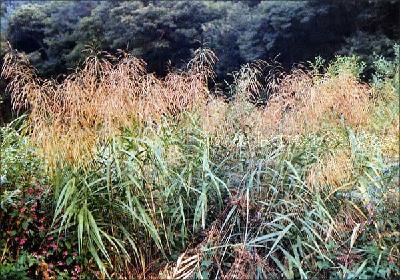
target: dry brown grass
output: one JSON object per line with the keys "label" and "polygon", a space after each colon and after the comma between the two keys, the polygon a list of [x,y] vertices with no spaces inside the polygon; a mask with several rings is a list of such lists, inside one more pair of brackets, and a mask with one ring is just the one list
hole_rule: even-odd
{"label": "dry brown grass", "polygon": [[3,77],[11,80],[8,87],[12,95],[13,108],[18,111],[24,108],[29,110],[29,122],[32,133],[32,138],[37,145],[42,148],[44,154],[49,161],[54,163],[60,161],[77,162],[81,161],[86,162],[86,158],[94,153],[96,146],[119,133],[122,127],[128,127],[135,123],[157,123],[165,116],[178,116],[181,111],[189,109],[195,105],[203,104],[208,94],[207,79],[213,78],[212,65],[215,61],[215,56],[209,50],[197,51],[195,58],[189,63],[187,72],[176,72],[170,73],[163,79],[159,79],[155,75],[146,73],[145,62],[122,52],[119,57],[103,54],[87,57],[83,68],[69,75],[61,82],[39,78],[25,55],[10,52],[6,55],[2,72]]}
{"label": "dry brown grass", "polygon": [[313,76],[309,72],[298,69],[285,76],[278,91],[264,111],[264,118],[265,124],[270,129],[274,129],[278,133],[293,135],[316,131],[320,129],[323,124],[329,124],[338,125],[341,121],[355,128],[362,126],[368,123],[370,114],[371,102],[369,98],[370,90],[369,86],[360,82],[357,78],[344,72],[334,77],[327,75],[318,80],[313,79]]}
{"label": "dry brown grass", "polygon": [[[187,72],[172,72],[162,79],[147,73],[143,61],[123,53],[117,57],[103,54],[89,57],[85,62],[83,69],[67,76],[62,82],[40,79],[25,56],[11,52],[6,55],[2,75],[11,80],[9,86],[12,96],[14,109],[30,108],[29,116],[33,139],[40,146],[48,159],[73,162],[92,155],[98,144],[119,133],[122,127],[128,127],[135,123],[142,124],[157,123],[166,116],[177,117],[180,112],[194,108],[201,111],[203,129],[223,142],[225,137],[241,131],[258,143],[277,135],[283,135],[289,137],[319,130],[323,126],[336,126],[342,122],[356,129],[368,123],[371,115],[372,100],[369,96],[375,96],[369,86],[360,82],[356,77],[345,71],[334,76],[326,74],[316,79],[313,72],[300,67],[288,73],[274,73],[274,79],[267,79],[268,85],[262,85],[260,81],[262,62],[246,65],[234,75],[236,96],[234,101],[229,103],[217,98],[210,98],[206,82],[214,77],[212,66],[217,59],[209,50],[198,50],[194,59],[189,62]],[[266,106],[257,107],[251,102],[265,89],[272,89],[274,93]]]}
{"label": "dry brown grass", "polygon": [[[374,105],[374,100],[371,96],[372,89],[368,85],[361,82],[353,75],[344,72],[334,76],[326,74],[316,79],[313,72],[302,68],[298,68],[286,74],[281,73],[278,80],[272,79],[273,85],[261,86],[257,80],[257,67],[253,72],[247,68],[239,72],[236,80],[237,96],[233,102],[228,103],[218,99],[214,99],[204,108],[202,116],[204,129],[208,132],[217,136],[216,138],[221,140],[222,135],[231,135],[239,131],[258,143],[264,140],[277,136],[291,137],[316,132],[322,128],[328,129],[343,124],[351,126],[355,130],[369,125],[372,109]],[[256,107],[250,100],[266,88],[273,88],[274,92],[266,106]]]}
{"label": "dry brown grass", "polygon": [[256,264],[255,266],[256,261],[254,256],[243,247],[236,248],[235,252],[234,261],[230,269],[222,279],[226,280],[255,279],[256,277]]}
{"label": "dry brown grass", "polygon": [[348,183],[350,183],[352,179],[354,165],[351,159],[351,155],[350,151],[343,149],[334,151],[330,152],[309,170],[309,173],[307,179],[307,186],[314,188],[318,187],[321,191],[324,187],[328,186],[330,187],[326,191],[330,192],[334,187],[334,189],[341,188],[343,191],[346,186],[351,189],[352,185]]}

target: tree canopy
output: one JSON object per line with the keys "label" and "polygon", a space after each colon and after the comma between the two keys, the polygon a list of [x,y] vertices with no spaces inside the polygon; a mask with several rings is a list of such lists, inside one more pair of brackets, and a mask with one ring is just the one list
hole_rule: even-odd
{"label": "tree canopy", "polygon": [[[147,61],[149,70],[163,75],[169,67],[181,67],[198,47],[207,46],[214,50],[220,61],[216,66],[218,78],[226,78],[226,74],[238,69],[241,64],[254,60],[271,58],[279,55],[278,60],[288,67],[297,62],[309,60],[318,55],[329,58],[338,53],[358,52],[362,55],[378,52],[390,52],[388,44],[399,39],[399,1],[388,0],[376,1],[337,1],[333,2],[316,0],[306,1],[174,1],[144,0],[137,1],[24,1],[17,5],[9,2],[2,8],[7,17],[4,40],[8,40],[14,48],[28,53],[34,64],[43,75],[56,75],[64,73],[78,65],[87,55],[84,50],[90,48],[97,50],[113,52],[119,49],[127,50]],[[368,42],[374,48],[366,49],[364,42]]]}

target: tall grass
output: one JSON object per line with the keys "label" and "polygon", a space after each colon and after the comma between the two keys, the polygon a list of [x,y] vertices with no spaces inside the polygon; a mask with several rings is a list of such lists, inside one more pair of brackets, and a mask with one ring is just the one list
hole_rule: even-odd
{"label": "tall grass", "polygon": [[107,139],[120,133],[121,128],[129,126],[134,122],[139,124],[157,122],[166,116],[175,116],[183,110],[190,109],[193,105],[202,103],[207,93],[207,79],[213,76],[211,68],[216,59],[209,50],[198,51],[196,58],[189,62],[187,71],[170,73],[163,79],[159,79],[152,74],[145,73],[145,62],[122,52],[118,57],[103,53],[98,53],[88,57],[84,63],[83,68],[75,73],[69,75],[60,82],[53,80],[44,80],[37,76],[36,70],[30,66],[26,56],[11,51],[5,56],[2,74],[6,78],[11,79],[8,88],[12,96],[14,109],[19,110],[25,107],[29,109],[29,121],[32,132],[32,137],[39,145],[48,159],[53,162],[66,160],[71,162],[83,159],[92,155],[97,145],[104,143]]}
{"label": "tall grass", "polygon": [[[77,240],[80,254],[85,257],[87,270],[100,277],[119,277],[125,279],[153,277],[176,279],[275,279],[313,278],[342,279],[395,277],[400,275],[399,221],[398,162],[399,121],[398,63],[379,58],[373,82],[362,82],[359,75],[363,66],[355,57],[338,57],[323,70],[302,66],[285,73],[277,67],[265,77],[262,62],[246,65],[235,74],[231,102],[212,96],[207,86],[209,79],[213,79],[212,66],[217,60],[209,50],[199,50],[186,71],[173,72],[160,79],[146,72],[144,62],[126,54],[117,57],[101,54],[88,58],[83,67],[59,82],[39,78],[26,59],[15,53],[7,54],[2,75],[9,79],[15,109],[26,107],[28,111],[29,143],[46,159],[42,163],[51,183],[53,230]],[[265,105],[256,104],[255,100],[267,91],[269,98]]]}
{"label": "tall grass", "polygon": [[[57,199],[54,222],[59,230],[71,230],[77,233],[81,252],[90,252],[104,273],[108,270],[127,271],[126,262],[137,270],[138,275],[145,275],[153,260],[161,256],[167,257],[175,250],[186,247],[192,235],[205,227],[210,215],[210,206],[220,208],[222,203],[222,194],[227,192],[223,182],[219,181],[212,172],[209,157],[209,144],[207,138],[195,131],[166,131],[147,131],[139,136],[130,135],[119,139],[113,139],[98,156],[90,171],[72,172],[69,176],[61,175],[62,182],[56,185],[62,186],[55,194]],[[108,265],[103,264],[102,259],[107,260]]]}
{"label": "tall grass", "polygon": [[339,58],[322,73],[304,67],[279,75],[280,81],[267,105],[260,108],[248,102],[255,93],[249,90],[233,102],[227,103],[217,99],[210,102],[203,112],[204,128],[213,138],[215,157],[220,159],[222,167],[218,173],[234,194],[227,204],[225,209],[210,227],[206,237],[197,247],[186,251],[172,268],[167,267],[162,276],[171,279],[193,277],[199,278],[232,279],[330,278],[334,279],[389,278],[399,274],[400,256],[398,224],[399,129],[398,114],[399,109],[398,64],[392,62],[391,72],[376,78],[373,84],[362,83],[359,76],[362,66],[356,58]]}

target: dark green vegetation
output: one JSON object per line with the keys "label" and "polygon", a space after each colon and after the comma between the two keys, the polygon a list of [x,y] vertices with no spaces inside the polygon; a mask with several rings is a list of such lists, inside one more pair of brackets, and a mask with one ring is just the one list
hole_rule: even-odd
{"label": "dark green vegetation", "polygon": [[[400,277],[399,106],[399,51],[398,1],[338,1],[333,4],[320,1],[288,2],[267,1],[199,2],[143,1],[139,2],[65,1],[30,4],[14,2],[3,6],[2,47],[7,39],[20,53],[2,48],[2,87],[9,86],[2,98],[21,115],[0,128],[0,279],[333,279],[395,279]],[[279,53],[282,66],[265,62]],[[203,45],[215,49],[216,55]],[[297,61],[305,64],[291,67]]]}
{"label": "dark green vegetation", "polygon": [[288,67],[297,62],[307,61],[318,55],[329,58],[335,53],[369,55],[375,50],[384,55],[394,55],[391,48],[394,40],[399,39],[399,1],[383,0],[379,1],[238,1],[231,2],[205,1],[132,1],[128,2],[112,1],[38,1],[33,4],[20,3],[18,7],[12,8],[19,2],[9,3],[5,1],[7,20],[2,28],[5,32],[5,37],[17,50],[29,53],[32,61],[42,74],[53,75],[63,73],[75,67],[88,53],[81,52],[90,45],[98,50],[115,52],[118,48],[127,50],[149,62],[149,70],[163,75],[170,67],[179,67],[192,56],[194,50],[203,45],[213,49],[220,61],[217,65],[217,72],[221,77],[234,70],[238,70],[243,63],[260,59],[268,59],[280,54],[279,61]]}

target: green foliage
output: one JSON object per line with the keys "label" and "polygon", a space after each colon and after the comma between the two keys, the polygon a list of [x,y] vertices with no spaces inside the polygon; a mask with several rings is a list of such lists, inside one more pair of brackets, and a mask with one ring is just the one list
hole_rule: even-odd
{"label": "green foliage", "polygon": [[210,207],[220,209],[223,197],[226,192],[225,185],[212,173],[212,164],[209,159],[210,146],[208,140],[198,129],[195,123],[189,122],[187,127],[176,128],[168,126],[161,127],[159,131],[145,131],[141,132],[128,130],[121,139],[114,139],[105,147],[92,164],[89,171],[64,169],[58,177],[60,188],[56,190],[56,205],[54,221],[59,224],[58,230],[71,232],[78,237],[79,251],[83,254],[90,254],[96,261],[103,273],[107,273],[107,267],[103,260],[110,266],[124,275],[125,267],[121,267],[124,258],[145,267],[152,256],[169,255],[184,248],[199,229],[205,229],[208,221],[213,218]]}
{"label": "green foliage", "polygon": [[[204,261],[211,261],[213,265],[204,269],[213,273],[224,271],[234,266],[233,261],[241,258],[236,249],[248,251],[248,263],[242,259],[243,268],[236,272],[240,278],[264,279],[269,278],[303,279],[325,277],[329,279],[360,279],[389,278],[400,273],[392,254],[397,249],[398,232],[395,227],[400,221],[394,210],[399,206],[388,197],[389,189],[397,184],[399,169],[397,162],[384,163],[377,139],[376,150],[365,149],[363,135],[356,135],[350,130],[340,141],[340,145],[347,145],[351,147],[356,166],[355,182],[350,191],[338,191],[333,199],[329,193],[311,191],[306,181],[310,167],[335,145],[323,139],[329,135],[313,136],[300,139],[291,145],[285,147],[284,143],[277,141],[278,145],[269,147],[260,151],[260,156],[239,175],[247,180],[237,189],[238,198],[229,205],[217,222],[217,232],[220,242],[216,244],[211,241],[203,247],[205,254]],[[368,209],[368,223],[362,225],[363,229],[359,232],[359,224],[349,232],[337,227],[338,217],[346,205],[355,205],[352,211],[361,208]],[[271,260],[268,266],[263,262],[255,262],[259,259]],[[392,236],[383,237],[383,232],[392,232]],[[271,270],[271,265],[276,266],[276,270]]]}
{"label": "green foliage", "polygon": [[39,174],[42,172],[40,162],[40,160],[35,152],[35,150],[29,143],[29,139],[23,135],[23,127],[18,129],[14,128],[23,120],[24,116],[5,127],[0,128],[0,171],[1,185],[5,186],[9,185],[18,188],[26,187],[32,185],[34,181],[40,178]]}
{"label": "green foliage", "polygon": [[[40,268],[42,264],[49,264],[54,267],[48,267],[47,272],[51,275],[63,273],[75,277],[79,275],[81,270],[78,260],[79,260],[76,250],[76,239],[70,238],[66,239],[63,234],[59,235],[55,234],[51,227],[51,218],[53,214],[51,195],[52,190],[46,186],[47,180],[43,163],[37,153],[36,148],[32,146],[24,131],[24,126],[20,124],[25,118],[19,118],[7,126],[0,129],[0,239],[1,256],[0,261],[0,279],[31,279],[31,275],[44,273]],[[73,268],[71,272],[65,273],[66,267]]]}
{"label": "green foliage", "polygon": [[389,46],[400,39],[396,18],[399,18],[399,3],[395,0],[369,1],[363,6],[353,1],[337,1],[333,4],[322,1],[255,1],[249,2],[233,1],[229,2],[211,1],[46,1],[29,4],[23,2],[6,14],[6,36],[14,48],[29,53],[33,62],[42,74],[53,76],[67,72],[81,62],[88,54],[83,52],[90,44],[92,48],[114,52],[118,49],[127,49],[148,62],[149,69],[163,75],[172,67],[181,67],[198,47],[205,45],[213,49],[221,60],[216,68],[219,79],[229,78],[228,73],[239,69],[242,64],[258,59],[265,59],[279,56],[279,61],[288,68],[294,63],[311,59],[317,55],[329,58],[335,54],[344,55],[357,54],[370,65],[373,52],[383,56],[393,55]]}
{"label": "green foliage", "polygon": [[393,49],[395,55],[393,60],[388,59],[384,56],[375,54],[373,63],[374,73],[372,77],[372,82],[374,86],[378,88],[382,88],[385,82],[389,81],[393,81],[393,86],[399,90],[399,69],[400,61],[399,63],[400,55],[400,48],[399,44],[394,44]]}
{"label": "green foliage", "polygon": [[362,60],[370,64],[376,59],[371,55],[375,53],[387,57],[393,57],[394,54],[392,46],[395,44],[395,40],[389,38],[382,33],[372,34],[365,32],[359,31],[352,36],[346,39],[346,43],[337,53],[344,55],[348,55],[355,54],[361,57]]}
{"label": "green foliage", "polygon": [[42,44],[43,44],[45,23],[46,14],[39,5],[28,4],[22,6],[13,13],[10,19],[9,25],[7,29],[9,36],[7,39],[13,42],[15,48],[29,52],[35,51],[43,47]]}
{"label": "green foliage", "polygon": [[329,65],[327,69],[327,73],[334,76],[344,72],[350,75],[360,78],[366,66],[364,62],[360,60],[360,58],[355,55],[349,57],[337,56],[333,62]]}
{"label": "green foliage", "polygon": [[17,262],[13,263],[9,263],[1,264],[0,262],[0,279],[5,280],[28,280],[32,279],[28,276],[28,269],[32,267],[33,265],[37,263],[35,259],[31,256],[26,253],[24,253],[18,258]]}

